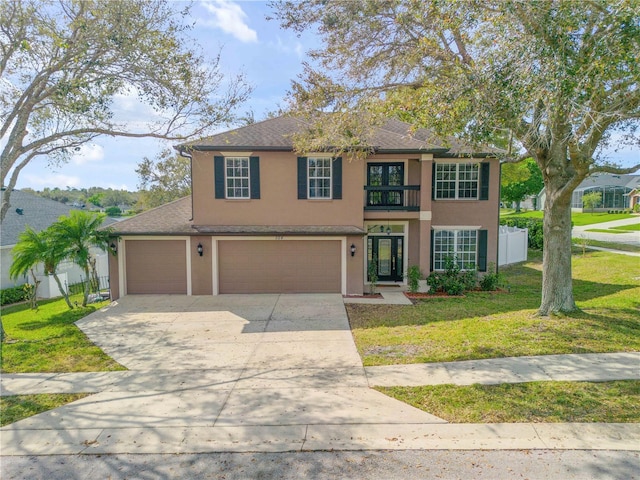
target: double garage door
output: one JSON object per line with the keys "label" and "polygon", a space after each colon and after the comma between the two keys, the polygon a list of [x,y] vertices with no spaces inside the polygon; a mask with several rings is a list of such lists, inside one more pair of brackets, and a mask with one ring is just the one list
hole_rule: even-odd
{"label": "double garage door", "polygon": [[[217,261],[219,293],[341,293],[341,240],[221,240],[218,243],[218,256]],[[126,245],[127,294],[156,293],[187,294],[186,240],[127,240]],[[197,262],[201,258],[191,258]]]}

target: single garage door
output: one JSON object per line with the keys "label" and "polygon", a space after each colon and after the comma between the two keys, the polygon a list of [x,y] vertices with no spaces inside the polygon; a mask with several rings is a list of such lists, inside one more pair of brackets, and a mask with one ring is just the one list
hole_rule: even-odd
{"label": "single garage door", "polygon": [[186,240],[126,240],[125,246],[126,256],[126,272],[127,294],[187,294]]}
{"label": "single garage door", "polygon": [[218,247],[219,257],[219,293],[341,293],[341,242],[337,240],[307,241],[285,240],[265,241],[258,240],[254,241],[220,241]]}

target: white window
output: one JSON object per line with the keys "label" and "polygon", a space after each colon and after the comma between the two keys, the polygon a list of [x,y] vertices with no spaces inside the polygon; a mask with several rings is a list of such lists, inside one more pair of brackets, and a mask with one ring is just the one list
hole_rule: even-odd
{"label": "white window", "polygon": [[249,157],[225,157],[226,183],[226,198],[246,199],[250,198],[249,179]]}
{"label": "white window", "polygon": [[445,270],[447,257],[451,257],[462,269],[471,269],[476,268],[477,262],[477,230],[434,230],[433,261],[433,266],[434,270]]}
{"label": "white window", "polygon": [[479,169],[479,163],[436,163],[435,194],[435,199],[478,199]]}
{"label": "white window", "polygon": [[331,199],[331,169],[332,159],[329,157],[308,157],[308,198],[313,199]]}

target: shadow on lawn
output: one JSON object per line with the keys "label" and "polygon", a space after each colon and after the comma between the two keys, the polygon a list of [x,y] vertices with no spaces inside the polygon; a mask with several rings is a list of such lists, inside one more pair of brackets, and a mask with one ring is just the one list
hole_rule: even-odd
{"label": "shadow on lawn", "polygon": [[[431,297],[419,299],[414,306],[377,305],[355,304],[347,305],[347,310],[352,328],[376,328],[382,326],[424,325],[429,323],[477,318],[520,312],[525,316],[532,316],[540,305],[542,276],[540,270],[522,264],[508,268],[509,293],[481,292],[471,292],[462,297]],[[627,284],[609,284],[573,279],[575,301],[581,302],[612,295],[626,290],[637,289],[639,285]],[[599,318],[610,323],[613,318],[620,323],[622,318],[631,318],[638,315],[638,302],[629,302],[625,305],[615,308],[609,308],[612,316],[594,315],[578,311],[567,316],[571,318]]]}

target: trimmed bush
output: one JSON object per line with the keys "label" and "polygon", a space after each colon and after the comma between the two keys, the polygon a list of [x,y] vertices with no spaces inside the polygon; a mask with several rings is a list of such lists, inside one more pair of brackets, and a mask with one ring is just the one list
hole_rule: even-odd
{"label": "trimmed bush", "polygon": [[0,305],[6,305],[20,302],[28,299],[28,295],[23,285],[19,285],[21,286],[11,287],[6,289],[0,290]]}
{"label": "trimmed bush", "polygon": [[529,248],[539,250],[543,250],[543,220],[538,218],[516,217],[508,217],[500,220],[500,224],[508,226],[528,229],[528,238]]}

